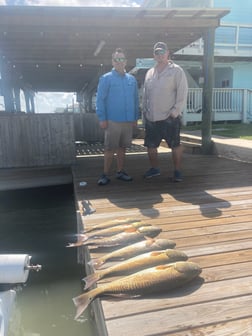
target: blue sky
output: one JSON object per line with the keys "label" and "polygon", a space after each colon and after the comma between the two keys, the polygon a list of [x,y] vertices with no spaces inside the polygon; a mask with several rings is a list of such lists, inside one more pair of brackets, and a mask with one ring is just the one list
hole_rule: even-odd
{"label": "blue sky", "polygon": [[[123,7],[133,7],[140,6],[143,0],[0,0],[0,5],[4,5],[33,6],[96,6],[103,6],[110,7],[108,6]],[[39,92],[35,97],[35,103],[36,111],[40,113],[45,112],[54,112],[55,108],[60,107],[72,106],[74,94],[72,93],[55,93]],[[3,107],[3,98],[4,97],[0,96],[0,111]],[[22,104],[24,110],[24,101]]]}

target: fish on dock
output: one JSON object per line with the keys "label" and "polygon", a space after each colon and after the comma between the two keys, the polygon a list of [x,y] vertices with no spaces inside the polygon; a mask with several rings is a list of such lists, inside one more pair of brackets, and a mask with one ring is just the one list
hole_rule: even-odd
{"label": "fish on dock", "polygon": [[166,249],[168,250],[153,251],[145,253],[116,264],[104,269],[95,272],[89,275],[82,279],[85,284],[84,290],[89,288],[95,283],[100,280],[106,277],[116,276],[123,275],[127,275],[143,270],[143,269],[165,264],[172,263],[176,261],[186,261],[189,257],[183,252],[178,250],[172,249]]}
{"label": "fish on dock", "polygon": [[135,296],[140,296],[163,292],[166,293],[171,290],[184,285],[192,280],[201,273],[201,269],[199,265],[193,262],[184,261],[180,261],[166,265],[161,265],[146,269],[110,282],[86,292],[72,299],[76,308],[76,312],[75,319],[78,319],[92,301],[99,297],[107,295],[119,295],[121,294]]}
{"label": "fish on dock", "polygon": [[142,240],[138,242],[123,247],[106,254],[98,258],[89,261],[88,264],[92,266],[97,269],[107,262],[117,260],[123,260],[128,259],[143,253],[160,250],[171,249],[175,248],[176,244],[174,241],[168,239],[154,238],[147,238],[149,239]]}
{"label": "fish on dock", "polygon": [[99,238],[93,239],[89,239],[85,241],[78,241],[75,243],[69,243],[68,247],[86,246],[90,246],[94,248],[103,247],[110,247],[122,245],[127,245],[131,243],[139,241],[147,237],[153,238],[157,236],[162,230],[162,229],[156,226],[142,226],[138,228],[129,228],[120,233],[114,235],[109,237]]}
{"label": "fish on dock", "polygon": [[134,228],[138,228],[142,226],[151,226],[151,224],[147,224],[139,221],[140,222],[135,222],[126,224],[122,224],[110,227],[104,229],[96,230],[93,232],[82,234],[77,235],[78,239],[84,241],[88,239],[95,239],[97,238],[111,236],[118,233],[122,232],[127,229]]}
{"label": "fish on dock", "polygon": [[[138,220],[131,218],[117,218],[119,219],[115,219],[107,221],[103,223],[98,224],[88,228],[85,228],[84,232],[89,232],[93,231],[107,228],[117,226],[117,225],[130,224],[137,222],[140,222],[140,220]],[[144,226],[144,223],[143,224]]]}

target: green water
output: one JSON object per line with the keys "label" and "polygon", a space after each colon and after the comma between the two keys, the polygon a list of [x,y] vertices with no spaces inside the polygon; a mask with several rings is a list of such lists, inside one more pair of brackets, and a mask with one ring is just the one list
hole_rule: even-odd
{"label": "green water", "polygon": [[13,312],[13,320],[10,326],[9,336],[77,336],[81,335],[90,336],[97,336],[96,328],[93,324],[88,310],[81,321],[74,321],[75,308],[71,298],[81,293],[81,279],[84,275],[82,266],[77,265],[76,249],[66,248],[67,243],[73,241],[76,230],[76,221],[73,192],[71,184],[62,186],[0,192],[0,253],[19,253],[32,255],[31,264],[42,264],[42,270],[38,272],[30,272],[27,283],[21,289],[17,291],[16,306]]}

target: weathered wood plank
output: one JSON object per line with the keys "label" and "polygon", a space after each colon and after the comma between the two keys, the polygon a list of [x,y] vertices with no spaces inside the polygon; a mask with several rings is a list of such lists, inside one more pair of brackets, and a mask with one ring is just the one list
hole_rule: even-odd
{"label": "weathered wood plank", "polygon": [[[219,324],[228,322],[235,320],[251,317],[252,304],[250,295],[239,295],[236,297],[219,299],[206,302],[186,305],[184,302],[179,306],[172,308],[167,307],[167,300],[163,299],[149,301],[145,300],[142,304],[144,308],[141,312],[134,310],[135,302],[130,305],[129,310],[129,314],[127,315],[124,308],[124,315],[116,318],[117,304],[110,302],[110,306],[113,307],[113,314],[106,320],[109,336],[117,336],[120,329],[120,336],[128,335],[135,336],[175,335],[180,331],[190,330],[195,326],[201,326],[201,330],[206,325],[219,323]],[[228,286],[223,286],[223,291],[229,292]],[[218,335],[222,335],[222,329],[226,330],[223,324]],[[153,302],[160,303],[157,307],[153,307]],[[180,301],[178,297],[174,297],[173,301]],[[213,292],[215,287],[213,286]]]}
{"label": "weathered wood plank", "polygon": [[[202,268],[201,278],[191,284],[169,294],[164,293],[148,298],[121,300],[101,300],[109,336],[120,335],[156,336],[177,335],[189,336],[198,335],[239,335],[239,329],[248,331],[244,335],[250,335],[252,315],[251,297],[252,289],[252,227],[252,174],[251,165],[211,157],[187,156],[184,164],[185,174],[185,181],[180,184],[171,183],[167,171],[167,157],[169,160],[170,152],[161,154],[161,169],[166,172],[159,178],[148,181],[143,180],[141,174],[146,168],[146,161],[144,156],[127,157],[128,161],[136,176],[133,183],[121,183],[111,177],[111,185],[101,188],[96,185],[97,176],[103,164],[97,159],[83,162],[82,173],[78,170],[76,175],[79,182],[83,178],[89,184],[83,189],[76,187],[77,203],[82,215],[83,228],[95,225],[111,219],[128,217],[162,227],[159,237],[175,240],[176,248],[186,252],[190,261],[197,262]],[[90,257],[96,258],[112,249],[89,249]],[[110,281],[115,278],[109,278],[99,281],[98,286]],[[111,266],[117,262],[109,262],[104,267]]]}
{"label": "weathered wood plank", "polygon": [[47,166],[56,165],[69,165],[75,163],[75,149],[74,126],[72,115],[66,114],[29,114],[21,113],[15,114],[11,113],[0,115],[0,168],[25,167]]}

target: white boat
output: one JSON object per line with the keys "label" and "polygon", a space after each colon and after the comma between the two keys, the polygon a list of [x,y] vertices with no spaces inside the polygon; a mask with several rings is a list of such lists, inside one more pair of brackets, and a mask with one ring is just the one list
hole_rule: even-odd
{"label": "white boat", "polygon": [[15,285],[23,284],[27,281],[30,270],[38,271],[42,269],[41,265],[30,265],[31,256],[24,254],[0,254],[0,336],[8,336],[9,323],[13,310],[17,293],[16,294]]}

